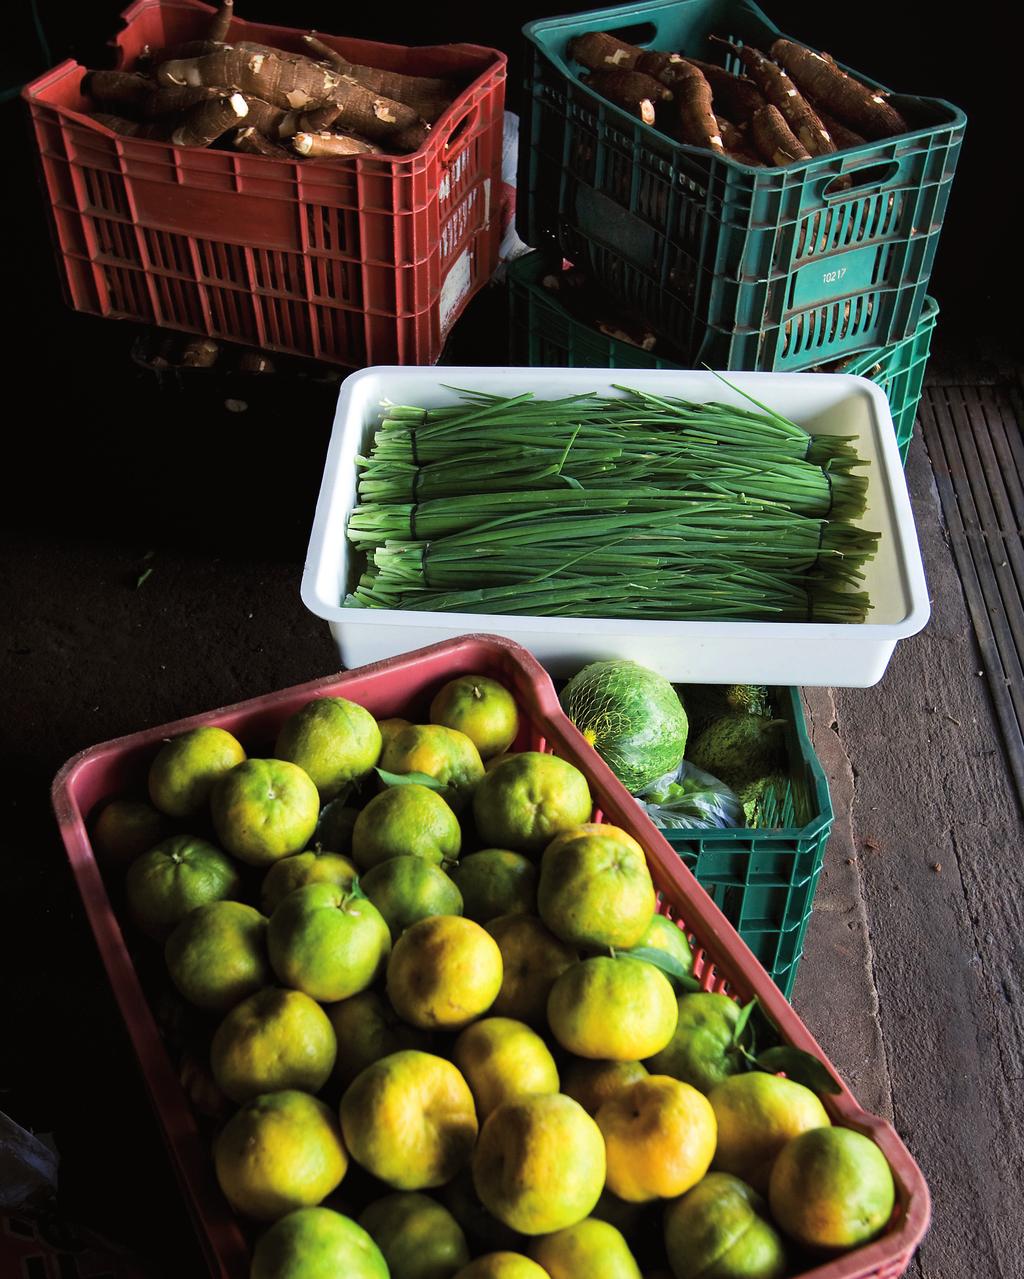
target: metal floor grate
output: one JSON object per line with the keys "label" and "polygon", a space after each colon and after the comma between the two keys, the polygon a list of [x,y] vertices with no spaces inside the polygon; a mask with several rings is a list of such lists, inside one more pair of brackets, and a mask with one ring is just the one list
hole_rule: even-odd
{"label": "metal floor grate", "polygon": [[1024,618],[1024,443],[1020,422],[1020,400],[1004,385],[932,385],[926,387],[919,410],[924,442],[930,458],[952,550],[982,656],[985,673],[1022,810],[1024,806]]}

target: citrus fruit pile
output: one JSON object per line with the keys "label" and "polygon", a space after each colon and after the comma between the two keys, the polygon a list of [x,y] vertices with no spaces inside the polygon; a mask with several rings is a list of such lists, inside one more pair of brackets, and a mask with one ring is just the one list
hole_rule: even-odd
{"label": "citrus fruit pile", "polygon": [[792,1079],[751,1068],[741,1008],[729,997],[695,989],[691,948],[683,930],[660,914],[644,850],[627,831],[590,821],[594,803],[584,774],[553,754],[513,749],[521,730],[515,700],[501,683],[467,674],[437,691],[427,724],[375,717],[341,696],[312,700],[283,723],[270,758],[252,758],[225,729],[199,728],[164,743],[149,769],[149,804],[134,795],[108,803],[93,826],[94,846],[109,875],[121,876],[129,920],[162,949],[167,974],[182,1003],[163,1029],[180,1053],[185,1090],[210,1125],[213,1163],[226,1200],[253,1233],[252,1279],[639,1279],[643,1267],[682,1279],[779,1279],[884,1232],[895,1207],[894,1179],[883,1155],[866,1136],[833,1126],[815,1091]]}

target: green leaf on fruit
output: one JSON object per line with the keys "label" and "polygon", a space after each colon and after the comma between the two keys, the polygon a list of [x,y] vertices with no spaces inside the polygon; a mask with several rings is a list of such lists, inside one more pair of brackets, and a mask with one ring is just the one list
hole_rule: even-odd
{"label": "green leaf on fruit", "polygon": [[818,1093],[837,1094],[841,1091],[840,1086],[822,1062],[813,1055],[789,1046],[782,1045],[768,1049],[759,1054],[756,1060],[757,1068],[768,1073],[784,1073],[786,1077],[809,1088]]}
{"label": "green leaf on fruit", "polygon": [[640,959],[651,964],[676,980],[687,991],[692,993],[701,991],[701,985],[692,975],[689,969],[676,958],[667,952],[655,947],[637,947],[620,953],[629,957]]}
{"label": "green leaf on fruit", "polygon": [[739,1046],[748,1026],[752,1014],[757,1004],[756,997],[741,1009],[733,1030],[731,1046],[735,1047]]}
{"label": "green leaf on fruit", "polygon": [[436,778],[419,772],[410,772],[406,774],[396,774],[378,767],[374,769],[387,787],[400,785],[417,784],[436,791],[442,791],[446,789],[445,785]]}

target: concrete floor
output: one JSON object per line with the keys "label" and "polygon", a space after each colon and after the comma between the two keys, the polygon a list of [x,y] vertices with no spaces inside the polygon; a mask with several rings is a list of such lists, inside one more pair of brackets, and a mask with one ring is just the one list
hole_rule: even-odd
{"label": "concrete floor", "polygon": [[[24,478],[5,513],[14,531],[4,544],[2,584],[10,612],[0,661],[2,887],[6,1038],[0,1068],[0,1107],[29,1127],[54,1133],[62,1155],[61,1201],[68,1215],[136,1249],[154,1276],[199,1274],[200,1263],[124,1033],[108,992],[48,808],[48,781],[67,755],[99,740],[333,671],[338,663],[328,632],[301,607],[297,586],[331,415],[316,390],[283,432],[280,406],[238,414],[155,395],[145,381],[125,376],[123,352],[108,357],[119,397],[113,414],[101,391],[84,388],[77,431],[68,432],[57,471],[45,433],[25,434]],[[934,1224],[910,1272],[922,1279],[1009,1279],[1019,1273],[1022,1168],[1021,821],[1007,776],[959,586],[946,545],[926,452],[918,438],[907,466],[934,604],[926,632],[900,645],[883,681],[874,690],[806,692],[815,743],[829,775],[837,815],[793,1001],[865,1106],[891,1118],[926,1171],[934,1199]]]}
{"label": "concrete floor", "polygon": [[1024,1046],[1021,819],[985,688],[974,636],[944,535],[927,455],[920,439],[914,439],[907,469],[932,600],[932,618],[924,633],[899,645],[880,685],[868,690],[806,690],[814,744],[826,769],[836,813],[793,1002],[864,1105],[891,1119],[924,1170],[933,1198],[933,1224],[909,1273],[924,1279],[1015,1279],[1020,1270],[1020,1187],[1024,1182],[1024,1115],[1020,1103]]}

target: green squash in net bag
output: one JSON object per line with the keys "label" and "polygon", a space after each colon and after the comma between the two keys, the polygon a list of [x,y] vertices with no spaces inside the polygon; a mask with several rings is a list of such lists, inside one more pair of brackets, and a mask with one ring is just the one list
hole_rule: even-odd
{"label": "green squash in net bag", "polygon": [[561,704],[567,715],[632,794],[678,766],[687,747],[688,717],[672,684],[664,677],[632,660],[608,660],[592,663],[575,675],[561,692]]}

